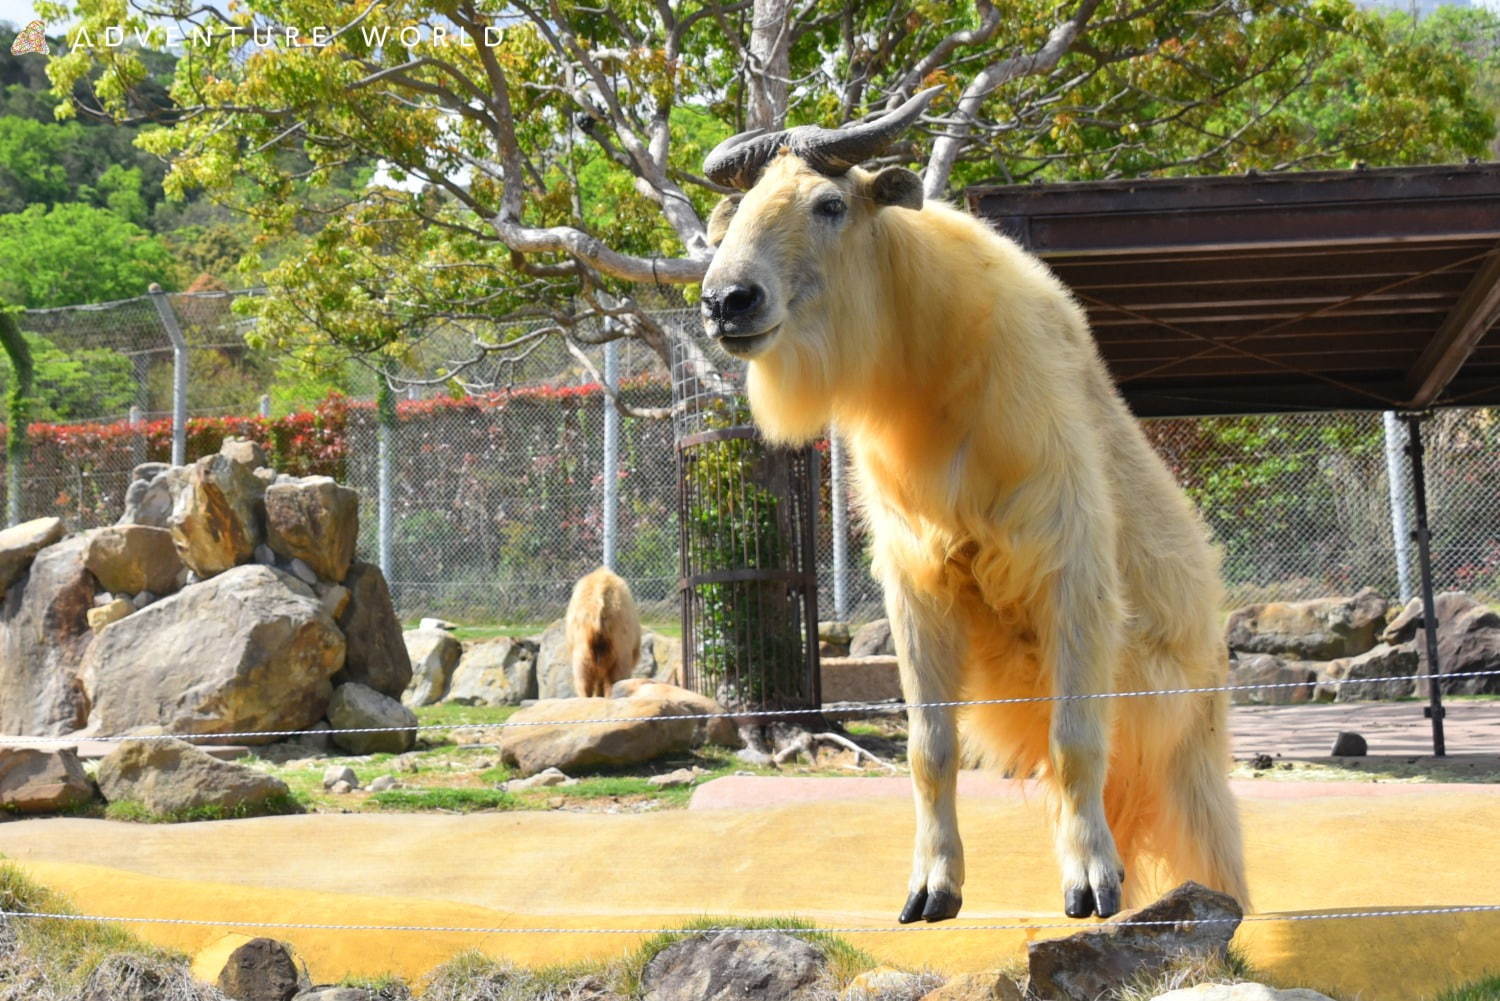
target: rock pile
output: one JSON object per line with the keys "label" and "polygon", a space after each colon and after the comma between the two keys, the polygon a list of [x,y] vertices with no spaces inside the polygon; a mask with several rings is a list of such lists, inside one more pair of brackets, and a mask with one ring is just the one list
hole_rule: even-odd
{"label": "rock pile", "polygon": [[[1368,588],[1351,597],[1252,605],[1230,613],[1226,627],[1226,641],[1230,649],[1231,684],[1281,683],[1287,686],[1232,693],[1236,703],[1290,704],[1311,701],[1351,701],[1391,699],[1426,693],[1426,683],[1395,679],[1426,672],[1427,660],[1422,605],[1416,598],[1397,613],[1379,594]],[[1439,662],[1444,675],[1500,669],[1500,615],[1461,591],[1437,595]],[[1445,694],[1500,693],[1500,677],[1455,678],[1443,684]],[[1340,683],[1347,679],[1358,680],[1359,684]]]}
{"label": "rock pile", "polygon": [[[407,688],[412,669],[388,590],[378,568],[356,561],[357,494],[324,476],[294,477],[274,472],[255,443],[231,438],[219,451],[184,467],[149,462],[136,467],[119,523],[66,537],[57,519],[41,519],[0,532],[0,583],[7,589],[0,613],[0,733],[125,735],[143,728],[198,734],[313,728],[330,712],[336,689],[351,688],[338,703],[342,716],[358,706],[362,718],[410,720],[374,699],[397,700]],[[266,743],[273,738],[245,738],[237,742]]]}

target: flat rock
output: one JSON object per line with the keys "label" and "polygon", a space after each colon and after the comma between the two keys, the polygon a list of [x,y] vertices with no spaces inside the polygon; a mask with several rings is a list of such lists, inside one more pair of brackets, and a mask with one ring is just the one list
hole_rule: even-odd
{"label": "flat rock", "polygon": [[44,517],[20,523],[0,531],[0,592],[7,590],[21,574],[25,572],[38,552],[62,539],[64,534],[64,525],[60,518]]}
{"label": "flat rock", "polygon": [[179,575],[184,568],[170,532],[166,529],[145,525],[131,524],[108,527],[92,532],[85,554],[85,564],[103,588],[109,591],[136,594],[144,591],[166,594],[176,590]]}
{"label": "flat rock", "polygon": [[[307,729],[323,717],[333,689],[330,679],[343,664],[345,640],[309,589],[284,573],[258,565],[239,566],[155,603],[100,632],[84,658],[81,673],[93,707],[90,726],[100,736],[125,734],[135,727],[155,725],[176,733],[206,734]],[[266,743],[276,738],[243,738],[244,743]]]}
{"label": "flat rock", "polygon": [[997,971],[961,974],[924,996],[920,1001],[1024,1001],[1023,992],[1010,977]]}
{"label": "flat rock", "polygon": [[189,468],[185,483],[177,494],[168,524],[183,563],[205,579],[248,561],[263,537],[262,496],[266,488],[246,467],[224,456],[216,454],[202,457]]}
{"label": "flat rock", "polygon": [[509,780],[503,784],[503,791],[510,792],[518,792],[541,788],[565,785],[574,782],[566,774],[554,767],[549,767],[527,778]]}
{"label": "flat rock", "polygon": [[457,625],[450,621],[434,617],[424,617],[419,620],[418,628],[423,630],[432,629],[439,629],[452,632],[457,629]]}
{"label": "flat rock", "polygon": [[1245,654],[1230,662],[1228,685],[1266,685],[1289,686],[1242,689],[1230,692],[1232,704],[1269,705],[1299,704],[1313,701],[1319,672],[1302,662],[1287,662],[1269,654]]}
{"label": "flat rock", "polygon": [[25,574],[6,592],[0,610],[0,732],[41,736],[60,736],[84,727],[90,707],[81,678],[82,662],[95,636],[86,617],[94,604],[95,583],[83,560],[90,533],[80,533],[39,550]]}
{"label": "flat rock", "polygon": [[325,769],[322,779],[323,789],[330,789],[341,782],[351,787],[358,787],[358,782],[355,772],[348,766],[333,765]]}
{"label": "flat rock", "polygon": [[245,466],[253,473],[257,469],[267,466],[267,457],[263,448],[251,439],[235,436],[224,438],[218,453]]}
{"label": "flat rock", "polygon": [[414,630],[404,633],[403,639],[412,667],[411,681],[400,700],[408,706],[424,706],[442,701],[447,694],[453,673],[462,655],[462,647],[459,641],[445,630]]}
{"label": "flat rock", "polygon": [[[1230,897],[1188,881],[1151,904],[1065,938],[1032,942],[1028,944],[1029,990],[1044,1001],[1093,1001],[1121,985],[1156,975],[1186,957],[1205,959],[1222,957],[1243,916],[1240,906]],[[1162,922],[1207,921],[1213,923],[1131,926],[1123,922]]]}
{"label": "flat rock", "polygon": [[291,948],[283,943],[269,938],[255,938],[236,949],[230,955],[217,979],[216,987],[234,1001],[290,1001],[301,989],[301,980]]}
{"label": "flat rock", "polygon": [[70,809],[88,802],[93,798],[94,790],[75,752],[69,748],[50,750],[35,748],[2,748],[0,752],[0,809],[25,814],[53,812]]}
{"label": "flat rock", "polygon": [[886,967],[878,967],[856,975],[838,996],[839,1001],[919,1001],[941,982],[941,977],[931,973],[917,973]]}
{"label": "flat rock", "polygon": [[172,815],[203,806],[251,812],[268,801],[289,796],[288,787],[279,779],[242,765],[218,760],[182,740],[167,739],[125,741],[99,763],[97,778],[101,793],[108,802],[136,802],[155,814]]}
{"label": "flat rock", "polygon": [[524,700],[537,698],[536,647],[526,640],[509,637],[498,637],[463,645],[460,659],[453,671],[444,701],[474,706],[518,705]]}
{"label": "flat rock", "polygon": [[310,476],[287,483],[279,482],[265,488],[266,541],[272,550],[289,559],[301,559],[319,576],[335,582],[343,581],[353,560],[358,531],[358,493],[326,476]]}
{"label": "flat rock", "polygon": [[1388,604],[1374,589],[1366,589],[1353,596],[1251,605],[1231,612],[1226,623],[1226,641],[1232,650],[1249,653],[1268,653],[1299,660],[1323,661],[1362,654],[1373,647],[1384,625]]}
{"label": "flat rock", "polygon": [[[649,699],[575,698],[571,699],[542,700],[515,713],[507,722],[528,724],[504,728],[500,740],[501,759],[527,777],[552,766],[570,774],[592,769],[620,767],[652,760],[666,754],[679,753],[693,746],[698,732],[698,722],[691,719],[646,722],[643,718],[682,713],[671,704]],[[581,723],[575,721],[598,719],[605,722]]]}
{"label": "flat rock", "polygon": [[412,663],[405,644],[402,631],[386,581],[378,566],[357,560],[352,562],[342,585],[349,590],[349,599],[344,609],[337,617],[337,623],[345,635],[347,644],[345,664],[335,679],[336,683],[353,682],[360,683],[393,698],[400,698],[410,683],[412,675]]}
{"label": "flat rock", "polygon": [[[398,754],[410,750],[415,744],[418,720],[414,712],[398,701],[359,683],[345,683],[334,690],[327,712],[332,729],[331,738],[336,745],[353,754],[393,753]],[[368,733],[340,732],[345,730],[376,727],[402,727],[407,729]]]}
{"label": "flat rock", "polygon": [[1298,988],[1286,990],[1278,990],[1256,983],[1239,983],[1230,985],[1218,984],[1202,984],[1189,988],[1176,989],[1154,997],[1151,1001],[1334,1001],[1320,992],[1309,989]]}
{"label": "flat rock", "polygon": [[828,964],[821,952],[801,938],[776,931],[751,932],[708,932],[684,938],[666,947],[647,964],[641,975],[644,1001],[811,1001],[825,997],[822,984]]}
{"label": "flat rock", "polygon": [[623,679],[612,686],[611,697],[654,701],[662,706],[661,713],[702,716],[718,716],[722,718],[698,720],[694,738],[695,744],[711,743],[733,749],[742,747],[743,743],[734,720],[724,715],[727,711],[723,705],[713,699],[676,685],[642,679]]}

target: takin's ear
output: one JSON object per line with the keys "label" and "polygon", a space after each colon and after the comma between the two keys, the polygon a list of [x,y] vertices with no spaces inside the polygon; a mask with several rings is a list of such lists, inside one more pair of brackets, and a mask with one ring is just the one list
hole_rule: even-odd
{"label": "takin's ear", "polygon": [[707,223],[707,237],[710,244],[717,247],[722,240],[743,196],[739,194],[733,194],[722,199],[713,210]]}
{"label": "takin's ear", "polygon": [[881,170],[869,179],[869,196],[879,206],[896,206],[917,210],[921,209],[924,198],[921,178],[909,169],[892,166]]}

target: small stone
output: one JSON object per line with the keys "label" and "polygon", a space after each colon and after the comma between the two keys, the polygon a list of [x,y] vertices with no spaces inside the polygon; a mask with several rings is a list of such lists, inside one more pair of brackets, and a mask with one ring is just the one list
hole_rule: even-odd
{"label": "small stone", "polygon": [[306,562],[299,558],[295,558],[291,561],[290,568],[291,573],[308,585],[316,585],[319,579],[317,574]]}
{"label": "small stone", "polygon": [[112,623],[124,618],[138,609],[131,601],[115,599],[103,605],[90,609],[86,614],[90,629],[97,631]]}
{"label": "small stone", "polygon": [[503,783],[502,790],[508,792],[519,792],[538,788],[562,785],[571,781],[567,775],[553,766],[527,778],[513,779]]}
{"label": "small stone", "polygon": [[920,1001],[1023,1001],[1023,992],[1010,977],[997,971],[961,974],[924,996]]}
{"label": "small stone", "polygon": [[141,591],[131,600],[135,610],[143,609],[158,600],[158,595],[150,591]]}
{"label": "small stone", "polygon": [[97,608],[106,606],[116,599],[109,591],[104,591],[95,595],[93,599],[93,605]]}
{"label": "small stone", "polygon": [[1368,754],[1368,745],[1366,739],[1357,732],[1347,731],[1338,734],[1331,752],[1332,757],[1360,757]]}
{"label": "small stone", "polygon": [[254,561],[259,564],[269,566],[276,566],[276,553],[263,543],[256,546],[253,555]]}
{"label": "small stone", "polygon": [[348,766],[335,766],[327,767],[323,776],[323,788],[330,789],[341,781],[351,787],[357,787],[358,781],[354,771]]}
{"label": "small stone", "polygon": [[186,587],[199,581],[198,575],[190,569],[184,566],[178,573],[175,582],[176,590],[181,590]]}
{"label": "small stone", "polygon": [[335,794],[342,795],[350,793],[356,788],[346,781],[340,781],[333,784],[328,791]]}
{"label": "small stone", "polygon": [[217,980],[218,989],[236,1001],[291,1001],[301,987],[299,973],[289,945],[268,938],[256,938],[237,948],[230,955]]}
{"label": "small stone", "polygon": [[437,629],[451,632],[457,628],[456,624],[443,619],[430,617],[420,619],[418,629]]}
{"label": "small stone", "polygon": [[696,767],[689,768],[685,767],[670,772],[649,777],[647,780],[650,785],[660,788],[667,788],[678,787],[691,784],[702,774],[702,770]]}
{"label": "small stone", "polygon": [[878,967],[857,975],[839,996],[839,1001],[919,1001],[941,981],[937,975],[929,973],[913,973],[887,967]]}
{"label": "small stone", "polygon": [[1176,989],[1155,997],[1151,1001],[1334,1001],[1327,996],[1311,989],[1278,990],[1256,983],[1247,983],[1228,984],[1201,984],[1191,988]]}
{"label": "small stone", "polygon": [[396,788],[398,784],[394,776],[388,775],[382,775],[371,781],[367,788],[371,792],[378,792]]}
{"label": "small stone", "polygon": [[275,470],[269,467],[262,466],[253,470],[253,475],[264,484],[268,486],[275,483],[277,479],[277,474]]}
{"label": "small stone", "polygon": [[315,987],[297,995],[291,1001],[378,1001],[377,996],[366,989],[335,986]]}

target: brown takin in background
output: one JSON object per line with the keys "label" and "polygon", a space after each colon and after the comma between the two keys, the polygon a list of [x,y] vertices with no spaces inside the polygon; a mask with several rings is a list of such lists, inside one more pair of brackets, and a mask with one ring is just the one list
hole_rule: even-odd
{"label": "brown takin in background", "polygon": [[925,199],[919,176],[896,166],[871,173],[858,168],[917,118],[931,94],[922,94],[877,120],[835,130],[812,127],[732,137],[710,155],[704,171],[716,182],[745,190],[718,207],[707,229],[718,249],[701,287],[705,329],[727,350],[749,361],[747,386],[754,419],[773,442],[807,442],[833,422],[849,443],[908,701],[1046,699],[969,707],[959,719],[951,708],[909,709],[909,756],[918,815],[914,860],[902,922],[945,919],[958,913],[965,869],[954,804],[961,732],[1011,775],[1038,775],[1050,792],[1065,911],[1071,916],[1110,915],[1146,881],[1142,857],[1160,858],[1177,880],[1193,879],[1247,901],[1237,811],[1225,780],[1229,759],[1224,692],[1116,698],[1110,692],[1222,686],[1227,672],[1216,561],[1203,526],[1110,382],[1079,306],[1046,267],[971,215]]}
{"label": "brown takin in background", "polygon": [[627,583],[607,568],[601,567],[578,581],[572,593],[565,618],[565,637],[572,664],[575,693],[581,697],[608,696],[614,682],[630,676],[640,656],[641,632],[638,613]]}

